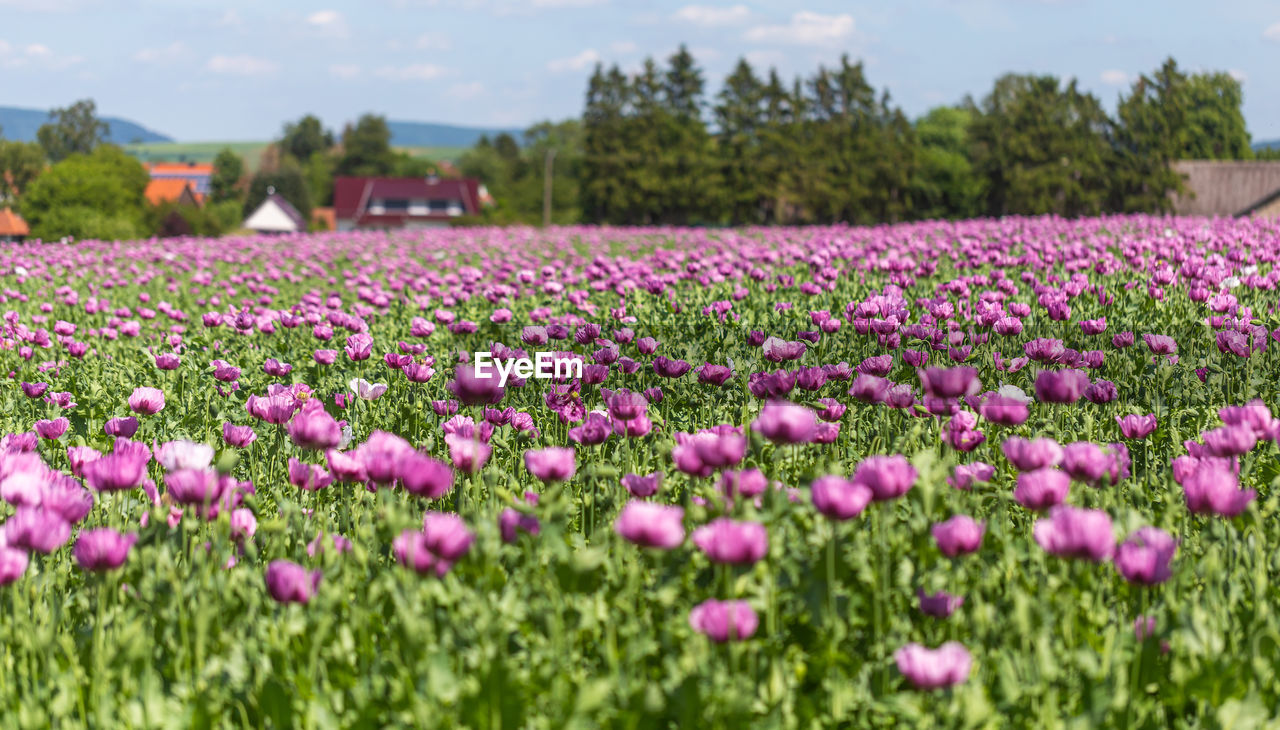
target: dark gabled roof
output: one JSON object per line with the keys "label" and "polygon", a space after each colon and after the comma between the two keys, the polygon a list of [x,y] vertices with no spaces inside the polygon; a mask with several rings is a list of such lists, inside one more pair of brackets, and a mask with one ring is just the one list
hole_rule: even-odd
{"label": "dark gabled roof", "polygon": [[[446,179],[355,177],[337,177],[334,182],[334,208],[336,218],[362,222],[367,218],[374,218],[367,212],[371,199],[401,199],[454,200],[461,201],[464,212],[469,215],[478,214],[480,209],[479,181],[475,179]],[[447,215],[434,214],[418,215],[396,213],[377,217],[409,220],[422,220],[449,219]]]}
{"label": "dark gabled roof", "polygon": [[1174,170],[1184,175],[1187,193],[1173,197],[1174,212],[1182,215],[1231,216],[1247,215],[1280,195],[1280,162],[1259,161],[1182,160],[1173,163]]}

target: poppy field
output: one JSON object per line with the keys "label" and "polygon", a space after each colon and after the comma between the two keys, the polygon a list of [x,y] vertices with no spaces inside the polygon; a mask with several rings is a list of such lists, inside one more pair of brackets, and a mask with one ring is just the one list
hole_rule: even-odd
{"label": "poppy field", "polygon": [[[1137,217],[1031,218],[858,227],[732,229],[630,228],[466,229],[155,241],[0,244],[1,353],[8,376],[0,405],[0,710],[6,727],[888,727],[1263,727],[1280,720],[1280,464],[1279,225],[1265,221]],[[540,358],[565,368],[485,368]]]}

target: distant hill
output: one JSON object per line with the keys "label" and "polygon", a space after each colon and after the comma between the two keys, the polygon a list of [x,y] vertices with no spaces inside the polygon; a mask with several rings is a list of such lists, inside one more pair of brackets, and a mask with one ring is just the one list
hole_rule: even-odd
{"label": "distant hill", "polygon": [[[0,135],[7,139],[23,141],[36,141],[37,129],[49,120],[49,111],[0,106]],[[173,141],[171,137],[148,129],[133,121],[114,117],[105,117],[101,119],[109,124],[108,141],[118,144],[125,144],[135,142],[168,142]]]}
{"label": "distant hill", "polygon": [[1252,148],[1256,151],[1266,149],[1280,149],[1280,139],[1275,139],[1273,140],[1267,140],[1255,142],[1253,143]]}
{"label": "distant hill", "polygon": [[387,124],[392,136],[392,145],[396,147],[427,147],[464,148],[473,146],[482,136],[487,135],[491,138],[504,132],[514,137],[520,143],[523,137],[523,129],[513,128],[509,129],[468,127],[434,123],[393,121],[388,120]]}

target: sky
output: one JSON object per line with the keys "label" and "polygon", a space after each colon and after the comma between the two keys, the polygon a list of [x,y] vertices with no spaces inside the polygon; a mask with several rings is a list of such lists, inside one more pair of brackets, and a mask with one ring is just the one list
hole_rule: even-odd
{"label": "sky", "polygon": [[647,55],[664,60],[683,42],[692,50],[713,94],[738,58],[747,57],[760,71],[773,65],[787,78],[837,63],[842,54],[864,62],[869,80],[914,118],[935,106],[986,94],[996,77],[1011,70],[1073,77],[1110,107],[1138,74],[1152,71],[1170,54],[1187,70],[1227,70],[1243,82],[1245,119],[1255,140],[1280,138],[1280,6],[1276,0],[843,0],[699,0],[322,0],[316,4],[283,0],[0,0],[0,105],[50,108],[93,97],[101,114],[124,117],[184,141],[259,140],[277,136],[283,123],[313,112],[335,129],[367,110],[399,120],[514,127],[580,115],[587,78],[597,61],[634,71]]}

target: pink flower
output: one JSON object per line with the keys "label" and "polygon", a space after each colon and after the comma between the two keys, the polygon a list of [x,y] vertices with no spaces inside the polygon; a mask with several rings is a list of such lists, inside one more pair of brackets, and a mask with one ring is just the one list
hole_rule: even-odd
{"label": "pink flower", "polygon": [[1014,496],[1017,501],[1028,509],[1041,510],[1061,504],[1065,499],[1070,487],[1070,478],[1066,473],[1050,466],[1030,471],[1024,471],[1018,475]]}
{"label": "pink flower", "polygon": [[372,337],[365,333],[357,333],[347,337],[344,349],[349,359],[353,361],[360,361],[368,359],[370,356],[374,342]]}
{"label": "pink flower", "polygon": [[572,478],[575,472],[575,453],[572,448],[564,447],[551,447],[538,450],[529,450],[524,453],[524,460],[526,467],[535,477],[544,482],[553,482],[566,481]]}
{"label": "pink flower", "polygon": [[1002,450],[1005,456],[1016,469],[1023,472],[1037,470],[1058,465],[1063,459],[1063,449],[1054,440],[1043,437],[1029,440],[1018,437],[1010,437],[1002,444]]}
{"label": "pink flower", "polygon": [[151,415],[159,412],[164,408],[165,402],[164,394],[161,390],[150,387],[138,387],[132,393],[128,400],[130,409],[142,415]]}
{"label": "pink flower", "polygon": [[959,366],[951,368],[929,368],[918,371],[925,394],[940,398],[957,398],[977,393],[982,385],[978,377],[978,372],[975,368],[966,366]]}
{"label": "pink flower", "polygon": [[872,500],[873,492],[867,485],[835,475],[828,475],[815,480],[811,486],[811,494],[815,508],[821,513],[831,519],[843,521],[858,516]]}
{"label": "pink flower", "polygon": [[991,465],[980,461],[967,464],[960,464],[955,467],[952,476],[948,477],[948,482],[952,487],[962,490],[969,490],[974,482],[989,482],[994,475],[996,469]]}
{"label": "pink flower", "polygon": [[931,532],[941,552],[948,557],[954,557],[975,552],[980,548],[985,531],[985,524],[976,521],[966,515],[956,515],[944,522],[933,525]]}
{"label": "pink flower", "polygon": [[817,424],[816,414],[809,408],[784,401],[769,401],[761,411],[759,416],[753,425],[754,430],[758,431],[772,442],[785,444],[806,443],[811,439]]}
{"label": "pink flower", "polygon": [[222,432],[224,440],[228,445],[238,448],[244,448],[256,440],[257,436],[252,427],[246,425],[244,426],[234,425],[228,422],[223,424]]}
{"label": "pink flower", "polygon": [[866,485],[872,492],[873,501],[886,501],[900,497],[910,490],[918,475],[915,469],[903,455],[897,454],[891,456],[877,455],[868,457],[859,464],[851,480]]}
{"label": "pink flower", "polygon": [[487,375],[483,377],[477,375],[474,368],[468,365],[458,365],[455,370],[455,380],[448,384],[449,389],[460,402],[469,405],[492,405],[501,401],[505,393],[505,388],[500,384],[500,379],[495,368],[490,368]]}
{"label": "pink flower", "polygon": [[475,473],[482,469],[487,462],[492,450],[488,444],[472,439],[451,434],[445,436],[445,442],[449,450],[451,460],[455,469],[470,474]]}
{"label": "pink flower", "polygon": [[93,572],[103,572],[119,568],[126,560],[131,548],[139,538],[136,533],[122,534],[109,528],[97,528],[81,532],[72,551],[77,562],[83,570]]}
{"label": "pink flower", "polygon": [[61,417],[51,420],[39,420],[35,422],[34,429],[40,437],[50,440],[55,440],[65,434],[69,426],[69,420],[65,417]]}
{"label": "pink flower", "polygon": [[938,618],[947,618],[965,602],[963,597],[950,594],[945,591],[940,591],[934,594],[928,594],[921,588],[917,593],[920,611],[926,615]]}
{"label": "pink flower", "polygon": [[128,438],[132,438],[136,433],[139,427],[139,423],[136,417],[131,416],[127,417],[120,417],[109,419],[104,425],[104,431],[107,435]]}
{"label": "pink flower", "polygon": [[1178,546],[1178,541],[1164,531],[1154,527],[1142,527],[1131,534],[1117,549],[1114,561],[1118,572],[1129,582],[1144,585],[1154,585],[1165,582],[1172,574],[1170,565]]}
{"label": "pink flower", "polygon": [[512,543],[516,541],[520,532],[532,535],[538,535],[540,531],[540,523],[534,515],[523,513],[509,506],[500,513],[498,521],[501,538],[505,543]]}
{"label": "pink flower", "polygon": [[426,539],[425,543],[429,550],[439,558],[452,564],[462,558],[468,551],[474,539],[474,535],[466,526],[462,518],[455,514],[428,511],[424,516],[423,525],[423,534]]}
{"label": "pink flower", "polygon": [[714,599],[709,599],[690,610],[689,621],[691,628],[718,643],[750,638],[758,628],[758,616],[746,601],[736,600],[721,601]]}
{"label": "pink flower", "polygon": [[623,507],[615,521],[614,528],[619,536],[639,546],[668,550],[674,549],[683,543],[685,535],[683,523],[684,513],[683,508],[642,501],[630,501]]}
{"label": "pink flower", "polygon": [[1096,562],[1102,562],[1110,559],[1115,549],[1115,542],[1111,520],[1105,511],[1078,508],[1066,505],[1057,505],[1050,510],[1049,517],[1038,520],[1033,527],[1034,540],[1048,553],[1062,557],[1087,559]]}
{"label": "pink flower", "polygon": [[971,655],[965,647],[958,642],[950,641],[935,649],[931,649],[916,643],[909,644],[896,652],[894,656],[899,671],[918,689],[930,690],[948,687],[960,684],[966,681],[970,672],[972,661]]}
{"label": "pink flower", "polygon": [[322,571],[308,571],[298,564],[284,560],[275,560],[269,564],[264,576],[267,589],[273,599],[281,603],[291,603],[306,604],[316,592],[323,576]]}
{"label": "pink flower", "polygon": [[291,441],[301,448],[307,449],[324,450],[338,446],[342,441],[342,431],[336,420],[326,412],[320,400],[312,398],[305,401],[303,406],[294,416],[287,427]]}
{"label": "pink flower", "polygon": [[453,472],[449,465],[416,451],[403,453],[395,466],[397,479],[409,493],[429,499],[439,499],[453,489]]}
{"label": "pink flower", "polygon": [[1216,515],[1230,518],[1241,514],[1256,497],[1256,490],[1241,490],[1237,475],[1217,459],[1202,461],[1194,472],[1184,478],[1183,486],[1188,509],[1194,513]]}
{"label": "pink flower", "polygon": [[1125,438],[1134,439],[1142,439],[1149,435],[1156,430],[1158,423],[1155,414],[1146,415],[1128,415],[1123,417],[1117,416],[1115,419],[1120,428],[1122,434]]}
{"label": "pink flower", "polygon": [[621,483],[633,497],[642,498],[650,497],[657,493],[661,486],[663,473],[659,471],[643,476],[632,474],[624,475],[621,479]]}
{"label": "pink flower", "polygon": [[768,533],[764,525],[756,522],[734,521],[728,518],[718,518],[710,523],[694,530],[692,536],[693,543],[714,562],[743,565],[755,563],[766,555],[768,550]]}

